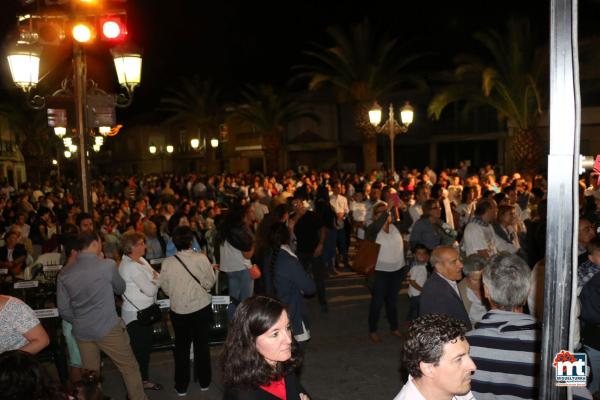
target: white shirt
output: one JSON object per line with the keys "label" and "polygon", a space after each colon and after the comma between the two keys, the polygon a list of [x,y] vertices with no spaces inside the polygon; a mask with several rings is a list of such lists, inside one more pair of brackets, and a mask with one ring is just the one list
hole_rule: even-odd
{"label": "white shirt", "polygon": [[250,260],[245,258],[244,257],[241,251],[232,246],[226,239],[220,247],[220,271],[227,272],[232,272],[241,271],[250,268],[252,264]]}
{"label": "white shirt", "polygon": [[347,214],[349,211],[348,202],[345,196],[341,195],[332,195],[330,198],[330,203],[334,209],[336,213],[342,213]]}
{"label": "white shirt", "polygon": [[[214,285],[216,280],[215,274],[211,264],[207,257],[201,253],[195,253],[192,249],[180,251],[176,254],[188,268],[189,272],[185,269],[181,263],[173,256],[166,258],[163,262],[159,282],[162,289],[170,298],[170,307],[172,311],[178,314],[189,314],[197,311],[211,304],[212,298],[210,291]],[[199,280],[197,281],[190,276],[190,272]]]}
{"label": "white shirt", "polygon": [[[423,287],[427,279],[427,271],[426,264],[413,264],[410,270],[410,278],[416,282],[419,286]],[[408,293],[410,297],[415,297],[420,295],[421,291],[415,288],[409,284]]]}
{"label": "white shirt", "polygon": [[[348,200],[342,195],[332,195],[330,198],[330,203],[334,210],[336,214],[342,213],[345,215],[349,213]],[[344,229],[344,222],[338,218],[336,220],[336,229]]]}
{"label": "white shirt", "polygon": [[469,318],[473,326],[477,323],[481,321],[482,317],[487,313],[487,309],[480,299],[476,295],[471,288],[467,287],[466,292],[468,298],[471,302],[470,310],[469,308],[468,312]]}
{"label": "white shirt", "polygon": [[467,256],[474,254],[481,250],[485,250],[488,251],[488,256],[494,256],[497,252],[495,236],[495,233],[491,225],[484,226],[474,222],[470,222],[465,229],[462,241],[463,248]]}
{"label": "white shirt", "polygon": [[511,230],[510,226],[508,230],[503,227],[501,227],[505,232],[508,236],[513,235],[513,239],[512,242],[508,242],[503,238],[495,234],[495,241],[496,247],[498,252],[507,252],[511,254],[515,254],[519,250],[520,246],[518,235]]}
{"label": "white shirt", "polygon": [[442,203],[444,208],[446,221],[445,221],[453,230],[454,228],[455,230],[454,221],[452,210],[449,199],[447,198],[443,198]]}
{"label": "white shirt", "polygon": [[417,203],[414,204],[414,205],[409,208],[409,215],[410,215],[413,222],[411,226],[412,227],[417,220],[419,220],[423,213],[422,206],[421,204]]}
{"label": "white shirt", "polygon": [[126,288],[123,296],[122,315],[123,320],[127,324],[137,319],[137,311],[142,310],[152,305],[156,300],[156,295],[158,291],[158,286],[157,282],[154,278],[153,270],[149,263],[142,257],[140,257],[140,263],[136,262],[126,255],[124,255],[118,270],[126,284]]}
{"label": "white shirt", "polygon": [[365,222],[366,219],[367,209],[365,202],[360,202],[352,201],[350,204],[350,208],[352,212],[352,219],[357,222]]}
{"label": "white shirt", "polygon": [[[394,399],[395,400],[427,400],[420,392],[414,383],[414,379],[410,374],[407,382],[402,389]],[[452,400],[476,400],[472,393],[470,392],[463,396],[453,396]]]}
{"label": "white shirt", "polygon": [[403,240],[402,236],[396,227],[390,224],[388,233],[386,233],[382,227],[376,238],[376,243],[381,244],[377,260],[375,270],[387,272],[393,272],[402,268],[405,264],[403,244]]}

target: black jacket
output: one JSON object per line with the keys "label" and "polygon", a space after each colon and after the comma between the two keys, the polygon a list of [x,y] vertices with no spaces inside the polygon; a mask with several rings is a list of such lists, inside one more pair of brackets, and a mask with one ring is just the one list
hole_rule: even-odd
{"label": "black jacket", "polygon": [[468,330],[472,329],[471,323],[463,302],[455,290],[435,271],[428,279],[424,285],[420,297],[420,301],[419,315],[436,314],[441,314],[451,316],[464,322]]}
{"label": "black jacket", "polygon": [[[12,255],[13,260],[15,260],[19,258],[19,257],[26,256],[27,252],[25,246],[22,244],[18,243],[16,245]],[[0,248],[0,261],[9,261],[7,260],[8,254],[8,249],[6,245],[1,247]]]}
{"label": "black jacket", "polygon": [[[280,399],[260,388],[256,389],[239,389],[225,386],[223,400],[280,400]],[[285,376],[286,396],[288,400],[299,400],[300,393],[306,393],[295,374]]]}
{"label": "black jacket", "polygon": [[592,279],[583,286],[579,298],[581,306],[581,311],[580,318],[582,327],[581,332],[582,342],[587,345],[595,349],[600,350],[600,274],[596,274]]}

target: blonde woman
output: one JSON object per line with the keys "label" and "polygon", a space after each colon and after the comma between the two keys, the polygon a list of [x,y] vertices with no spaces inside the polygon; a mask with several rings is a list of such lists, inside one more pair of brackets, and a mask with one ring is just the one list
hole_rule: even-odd
{"label": "blonde woman", "polygon": [[122,317],[127,327],[133,352],[138,362],[143,383],[144,389],[149,390],[162,390],[162,385],[149,381],[148,371],[150,355],[152,347],[152,337],[153,329],[151,325],[144,325],[137,320],[137,312],[151,306],[156,300],[159,275],[143,257],[146,250],[145,235],[138,232],[126,232],[121,239],[121,246],[124,254],[119,269],[119,273],[127,285],[123,296]]}

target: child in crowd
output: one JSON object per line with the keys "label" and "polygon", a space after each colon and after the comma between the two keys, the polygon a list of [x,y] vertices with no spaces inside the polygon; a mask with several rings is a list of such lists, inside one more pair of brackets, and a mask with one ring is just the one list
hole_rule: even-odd
{"label": "child in crowd", "polygon": [[367,205],[365,201],[364,194],[362,191],[356,191],[353,196],[349,206],[352,223],[354,232],[357,236],[358,239],[364,239],[364,228],[367,211]]}
{"label": "child in crowd", "polygon": [[418,244],[413,247],[414,260],[411,265],[407,279],[409,283],[409,287],[408,292],[410,299],[409,311],[406,320],[409,322],[417,318],[419,314],[419,300],[422,288],[428,278],[430,267],[428,267],[430,254],[426,246]]}

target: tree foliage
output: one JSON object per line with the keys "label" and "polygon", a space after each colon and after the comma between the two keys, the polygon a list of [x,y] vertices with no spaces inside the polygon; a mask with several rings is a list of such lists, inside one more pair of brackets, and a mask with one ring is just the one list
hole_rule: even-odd
{"label": "tree foliage", "polygon": [[332,45],[314,43],[311,49],[303,52],[308,58],[310,62],[294,67],[297,72],[296,79],[308,78],[309,89],[314,90],[324,86],[333,87],[340,101],[348,101],[356,103],[371,103],[376,100],[388,99],[404,84],[416,85],[420,87],[424,86],[424,80],[417,75],[408,72],[408,67],[424,55],[414,53],[400,46],[397,38],[393,38],[372,28],[369,20],[365,20],[347,30],[340,27],[331,27],[326,30]]}
{"label": "tree foliage", "polygon": [[304,118],[308,118],[320,123],[318,115],[313,112],[310,107],[295,100],[292,95],[286,93],[278,94],[272,86],[268,85],[248,85],[242,94],[244,104],[233,111],[230,117],[251,125],[255,127],[260,132],[268,134],[273,133],[283,133],[291,122]]}
{"label": "tree foliage", "polygon": [[160,103],[161,105],[160,110],[169,114],[165,124],[188,129],[199,129],[211,132],[216,132],[222,121],[221,107],[219,101],[220,93],[210,81],[200,79],[198,76],[180,78],[176,84],[166,90],[166,95],[161,98]]}
{"label": "tree foliage", "polygon": [[528,20],[513,18],[509,19],[505,32],[500,32],[492,28],[474,33],[474,38],[482,47],[482,54],[463,54],[456,57],[456,66],[453,82],[439,91],[430,102],[427,113],[438,120],[444,109],[450,104],[463,101],[469,109],[475,106],[489,106],[496,110],[501,119],[509,120],[512,126],[525,130],[535,128],[548,98],[547,70],[548,64],[548,50],[546,46],[540,46]]}

